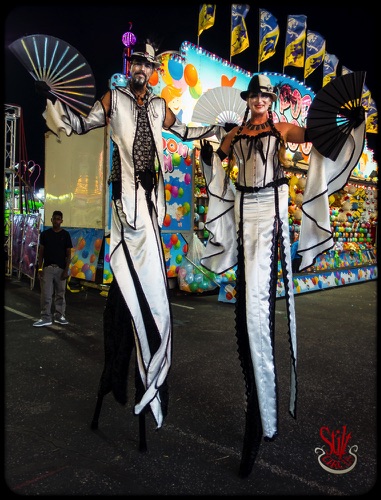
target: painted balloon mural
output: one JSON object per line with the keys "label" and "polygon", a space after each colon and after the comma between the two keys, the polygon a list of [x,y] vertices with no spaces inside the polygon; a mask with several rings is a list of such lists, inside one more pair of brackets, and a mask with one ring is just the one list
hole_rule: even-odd
{"label": "painted balloon mural", "polygon": [[104,231],[99,229],[74,228],[67,228],[71,236],[73,245],[71,262],[70,267],[70,277],[94,282],[99,258],[102,247]]}
{"label": "painted balloon mural", "polygon": [[174,57],[172,53],[166,53],[161,56],[162,63],[159,70],[153,73],[149,82],[151,86],[156,87],[160,82],[160,76],[163,83],[167,86],[172,86],[181,90],[182,93],[188,89],[190,96],[196,100],[203,94],[202,84],[196,67],[192,63],[184,64],[182,57]]}

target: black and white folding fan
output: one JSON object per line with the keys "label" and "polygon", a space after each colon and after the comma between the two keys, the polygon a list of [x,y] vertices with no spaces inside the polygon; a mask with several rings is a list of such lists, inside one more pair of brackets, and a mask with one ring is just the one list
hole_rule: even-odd
{"label": "black and white folding fan", "polygon": [[365,110],[361,104],[365,77],[366,73],[360,71],[346,74],[332,80],[317,92],[308,111],[307,118],[307,126],[309,137],[317,151],[326,157],[334,161],[336,160],[348,136],[354,128],[357,128],[365,119]]}
{"label": "black and white folding fan", "polygon": [[47,84],[51,92],[55,97],[69,106],[82,115],[87,116],[94,102],[96,93],[95,80],[91,69],[87,61],[76,49],[66,42],[53,36],[41,34],[36,34],[20,38],[9,45],[10,49],[36,81],[41,81]]}
{"label": "black and white folding fan", "polygon": [[232,87],[222,86],[207,90],[198,100],[194,108],[192,116],[192,121],[212,125],[223,125],[226,123],[234,123],[238,125],[242,123],[247,106],[245,101],[240,96],[241,90]]}

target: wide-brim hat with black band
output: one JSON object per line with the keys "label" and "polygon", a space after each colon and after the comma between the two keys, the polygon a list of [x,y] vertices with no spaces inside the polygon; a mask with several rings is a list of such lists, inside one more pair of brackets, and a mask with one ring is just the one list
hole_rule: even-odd
{"label": "wide-brim hat with black band", "polygon": [[134,46],[132,53],[130,57],[130,61],[137,60],[143,60],[153,64],[154,68],[159,68],[162,63],[157,60],[155,50],[151,44],[147,43],[139,43]]}
{"label": "wide-brim hat with black band", "polygon": [[251,92],[256,94],[261,93],[265,93],[271,95],[273,102],[277,101],[278,95],[274,92],[274,88],[272,85],[270,80],[267,76],[262,74],[258,74],[253,76],[249,83],[247,90],[240,93],[241,99],[246,100],[249,96]]}

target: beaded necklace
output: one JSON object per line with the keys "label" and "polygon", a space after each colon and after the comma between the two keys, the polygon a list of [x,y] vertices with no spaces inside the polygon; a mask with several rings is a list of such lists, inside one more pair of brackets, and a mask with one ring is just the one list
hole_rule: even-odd
{"label": "beaded necklace", "polygon": [[262,124],[257,124],[259,125],[253,124],[249,121],[246,122],[246,127],[250,130],[257,131],[266,129],[269,125],[269,121],[268,120]]}

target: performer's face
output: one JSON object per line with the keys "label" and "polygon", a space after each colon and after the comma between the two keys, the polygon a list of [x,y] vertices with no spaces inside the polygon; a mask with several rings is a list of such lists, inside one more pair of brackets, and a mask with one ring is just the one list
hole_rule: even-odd
{"label": "performer's face", "polygon": [[267,93],[250,93],[250,94],[247,100],[249,106],[251,110],[252,114],[264,114],[268,109],[271,105],[272,99],[271,95]]}
{"label": "performer's face", "polygon": [[147,84],[153,72],[153,64],[145,60],[136,59],[132,61],[131,70],[131,77],[134,85],[138,87],[142,87]]}

